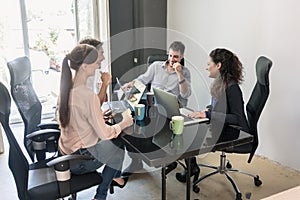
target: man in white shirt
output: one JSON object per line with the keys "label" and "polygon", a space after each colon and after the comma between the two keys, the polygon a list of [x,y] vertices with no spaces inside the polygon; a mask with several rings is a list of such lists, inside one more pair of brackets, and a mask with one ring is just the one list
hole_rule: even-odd
{"label": "man in white shirt", "polygon": [[[168,57],[168,61],[156,61],[150,65],[145,73],[135,79],[138,80],[145,84],[151,83],[151,87],[159,88],[163,90],[171,93],[177,96],[178,100],[183,107],[187,105],[188,98],[191,94],[191,77],[189,69],[184,66],[180,64],[184,56],[185,47],[183,43],[178,41],[174,41],[169,47]],[[125,89],[133,87],[134,81],[134,80],[124,85]]]}
{"label": "man in white shirt", "polygon": [[[151,64],[148,68],[146,72],[135,79],[145,84],[151,83],[151,88],[158,88],[176,95],[181,107],[187,106],[188,98],[191,94],[191,77],[189,69],[182,65],[181,62],[184,57],[185,45],[179,41],[175,41],[170,44],[168,54],[168,60],[164,61],[156,61]],[[142,169],[143,169],[143,165],[141,159],[135,158],[133,154],[129,153],[128,154],[132,159],[131,164],[124,170],[123,175],[129,175]],[[135,80],[134,80],[122,86],[126,89],[133,87],[133,85]],[[171,167],[175,168],[176,166]]]}

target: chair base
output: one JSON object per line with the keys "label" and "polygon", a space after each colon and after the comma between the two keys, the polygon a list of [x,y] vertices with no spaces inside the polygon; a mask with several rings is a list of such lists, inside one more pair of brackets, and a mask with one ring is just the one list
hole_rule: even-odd
{"label": "chair base", "polygon": [[262,181],[260,180],[258,175],[256,175],[246,172],[237,169],[233,169],[230,167],[232,167],[229,161],[227,159],[226,161],[226,156],[225,152],[222,152],[221,156],[220,154],[220,166],[218,167],[210,165],[202,164],[198,164],[198,166],[203,167],[205,167],[215,169],[214,171],[207,174],[201,177],[197,180],[193,182],[193,190],[196,194],[197,193],[201,190],[200,189],[197,185],[198,183],[207,178],[217,173],[224,174],[229,181],[233,187],[236,193],[236,200],[240,200],[242,199],[242,195],[237,185],[233,179],[228,173],[231,172],[236,172],[250,176],[254,178],[254,183],[257,187],[261,185],[262,183]]}
{"label": "chair base", "polygon": [[[72,193],[68,199],[69,200],[76,200],[77,198],[77,194],[75,192],[73,195]],[[63,198],[61,199],[63,200]]]}

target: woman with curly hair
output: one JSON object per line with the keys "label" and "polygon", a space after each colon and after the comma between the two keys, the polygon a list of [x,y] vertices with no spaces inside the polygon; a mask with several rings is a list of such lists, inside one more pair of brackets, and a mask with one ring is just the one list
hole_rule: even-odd
{"label": "woman with curly hair", "polygon": [[[218,142],[236,139],[239,135],[239,131],[228,125],[233,125],[241,127],[241,129],[247,132],[249,129],[244,109],[244,104],[243,95],[239,85],[243,80],[243,68],[242,64],[237,56],[229,50],[222,48],[216,48],[209,55],[207,66],[208,76],[214,79],[211,88],[211,95],[212,97],[211,104],[201,111],[196,111],[190,114],[189,117],[194,118],[210,118],[210,129],[212,134],[211,142]],[[196,158],[194,156],[191,160],[191,176],[198,176],[200,171],[200,170],[196,162]],[[181,182],[186,182],[186,170],[182,173],[177,173],[176,176],[177,180]]]}

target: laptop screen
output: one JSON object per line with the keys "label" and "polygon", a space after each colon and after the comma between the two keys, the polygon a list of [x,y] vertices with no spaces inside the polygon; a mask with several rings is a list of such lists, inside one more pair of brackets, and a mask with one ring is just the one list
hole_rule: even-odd
{"label": "laptop screen", "polygon": [[120,82],[117,76],[116,78],[117,84],[119,87],[120,88],[118,92],[118,98],[119,100],[130,99],[129,97],[135,97],[140,96],[138,94],[142,93],[142,96],[144,92],[146,88],[146,86],[144,84],[137,80],[135,80],[133,87],[129,90],[124,89],[122,84]]}
{"label": "laptop screen", "polygon": [[176,96],[170,93],[157,88],[153,88],[153,91],[155,96],[159,114],[160,114],[170,119],[171,119],[172,116],[180,115],[179,104],[179,103]]}
{"label": "laptop screen", "polygon": [[130,91],[126,91],[125,93],[126,99],[131,106],[132,108],[139,103],[143,95],[146,88],[146,85],[145,85],[141,82],[137,80],[135,80],[134,84]]}

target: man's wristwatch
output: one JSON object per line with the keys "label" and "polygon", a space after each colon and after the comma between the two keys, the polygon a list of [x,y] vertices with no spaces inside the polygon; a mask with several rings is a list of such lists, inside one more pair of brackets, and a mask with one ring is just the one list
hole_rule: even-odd
{"label": "man's wristwatch", "polygon": [[181,84],[185,82],[185,79],[181,79],[183,80],[179,81],[179,84]]}

